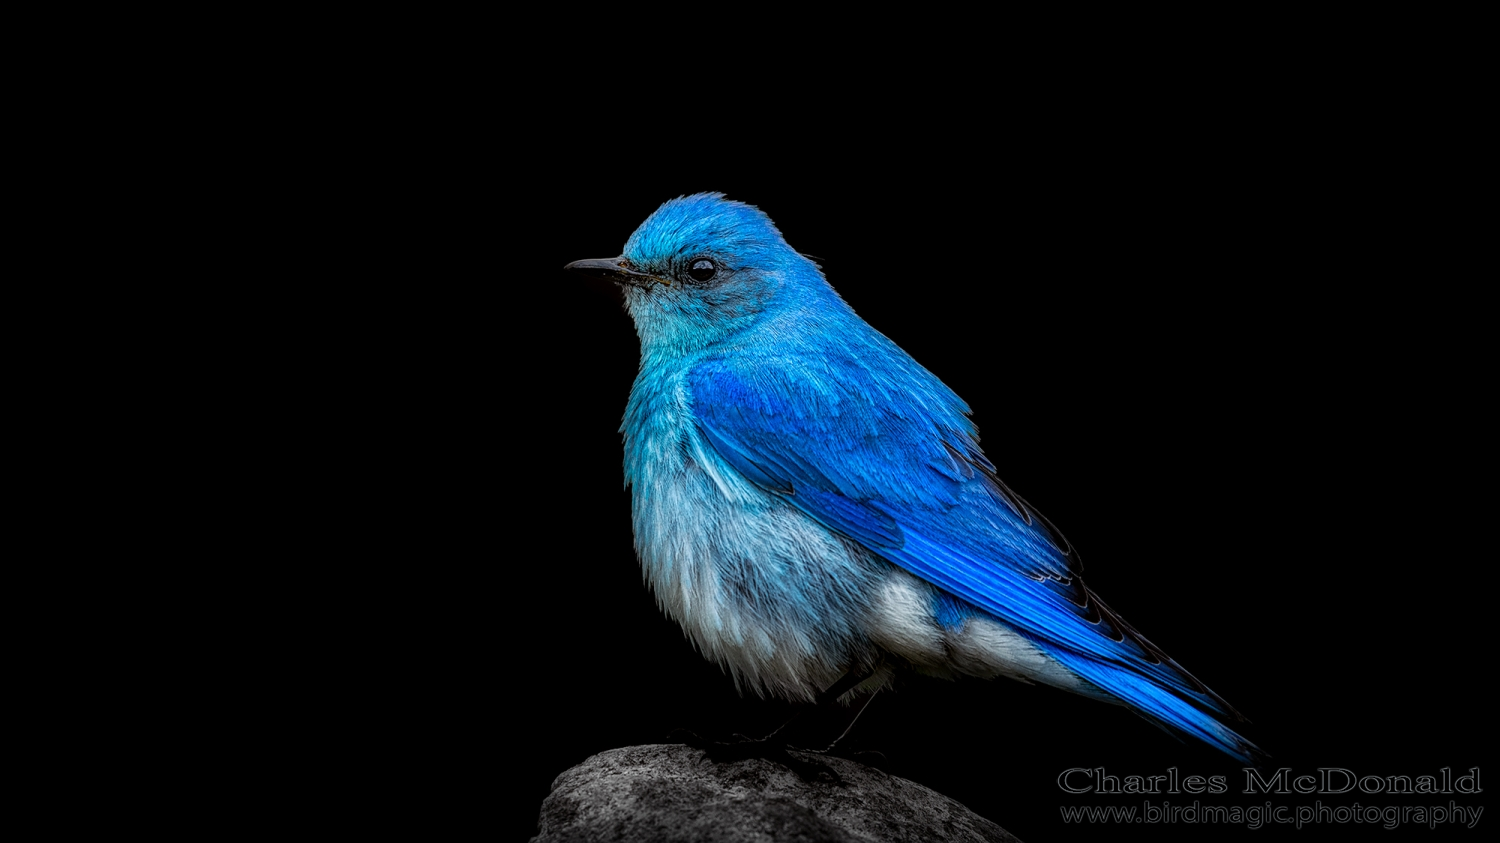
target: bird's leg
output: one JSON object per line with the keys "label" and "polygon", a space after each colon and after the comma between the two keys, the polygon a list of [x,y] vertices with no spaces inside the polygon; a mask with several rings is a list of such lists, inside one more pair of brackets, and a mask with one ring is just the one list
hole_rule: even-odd
{"label": "bird's leg", "polygon": [[[838,699],[873,675],[873,671],[851,670],[834,685],[817,695],[812,709],[797,712],[763,740],[780,742],[789,747],[804,748],[817,752],[829,752],[846,734],[875,695],[874,691],[848,706],[839,705]],[[814,749],[821,735],[832,735],[832,739],[821,749]]]}
{"label": "bird's leg", "polygon": [[841,720],[834,722],[842,722],[843,727],[829,744],[818,752],[832,753],[837,743],[845,737],[852,729],[854,724],[879,692],[878,688],[855,701],[852,705],[837,710]]}
{"label": "bird's leg", "polygon": [[[835,752],[836,745],[848,735],[855,723],[878,693],[877,689],[859,697],[847,706],[835,703],[839,695],[835,694],[807,718],[799,719],[795,716],[767,739],[781,739],[788,748],[805,748],[805,751],[821,754],[837,755],[871,766],[883,768],[886,760],[880,752]],[[815,748],[823,741],[828,742],[820,748]]]}
{"label": "bird's leg", "polygon": [[745,739],[732,743],[689,741],[690,745],[703,749],[714,761],[721,763],[752,758],[762,758],[774,761],[791,769],[806,781],[839,781],[837,774],[826,765],[793,757],[787,750],[821,743],[818,736],[827,741],[823,748],[806,750],[821,754],[828,753],[846,734],[875,695],[870,693],[850,706],[842,706],[837,702],[840,697],[873,675],[873,671],[853,669],[831,687],[817,695],[812,709],[798,712],[764,738],[759,740]]}

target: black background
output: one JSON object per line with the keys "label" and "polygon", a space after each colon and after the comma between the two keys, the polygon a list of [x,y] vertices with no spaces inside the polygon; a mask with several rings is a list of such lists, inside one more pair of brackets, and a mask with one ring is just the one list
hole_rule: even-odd
{"label": "black background", "polygon": [[[1472,339],[1444,326],[1445,300],[1425,221],[1409,207],[1408,173],[1372,171],[1377,159],[1337,117],[1308,108],[1254,121],[1234,111],[1167,104],[1000,131],[980,120],[926,132],[872,118],[827,135],[816,126],[720,141],[721,126],[642,127],[617,116],[567,123],[511,175],[528,211],[505,222],[496,261],[504,301],[494,323],[504,347],[493,373],[474,384],[501,402],[507,469],[494,487],[512,499],[493,511],[495,565],[506,572],[493,602],[511,631],[475,654],[504,684],[503,732],[538,736],[503,762],[524,774],[510,817],[524,830],[556,774],[606,748],[663,741],[678,726],[710,733],[769,731],[786,709],[739,693],[656,608],[634,557],[618,427],[637,363],[638,344],[615,291],[561,271],[568,260],[617,255],[631,231],[664,199],[716,190],[767,211],[794,248],[817,257],[831,283],[859,313],[967,399],[998,474],[1057,524],[1081,552],[1087,581],[1108,603],[1252,720],[1246,733],[1296,776],[1335,766],[1362,775],[1460,775],[1489,759],[1482,670],[1490,660],[1474,541],[1479,453],[1468,430],[1477,386],[1465,360]],[[946,793],[1029,841],[1082,832],[1060,822],[1059,807],[1079,805],[1345,805],[1484,805],[1482,795],[1247,795],[1243,768],[1212,750],[1180,743],[1124,710],[1017,682],[910,680],[874,701],[846,745],[885,753],[888,770]],[[1059,789],[1057,775],[1074,766],[1124,775],[1224,776],[1224,795],[1074,796]],[[1186,839],[1248,830],[1177,823],[1151,827],[1152,835]],[[1327,824],[1300,832],[1312,838],[1378,831],[1370,825]]]}
{"label": "black background", "polygon": [[[108,386],[56,375],[56,391],[88,399],[67,431],[95,473],[63,464],[74,442],[40,451],[52,480],[106,500],[111,518],[72,512],[48,541],[97,536],[102,550],[47,559],[94,625],[49,610],[41,634],[82,635],[95,662],[48,655],[68,683],[31,691],[66,695],[65,726],[39,732],[60,769],[151,791],[123,799],[151,820],[335,830],[408,821],[423,839],[485,830],[527,840],[554,777],[599,751],[664,740],[672,730],[764,733],[787,715],[778,703],[743,698],[656,608],[634,557],[618,427],[638,361],[635,334],[614,290],[562,272],[567,261],[617,255],[632,230],[666,198],[709,189],[760,206],[860,314],[968,400],[999,476],[1056,523],[1081,553],[1087,582],[1117,611],[1253,721],[1246,733],[1296,776],[1335,766],[1364,776],[1491,772],[1491,615],[1493,308],[1476,291],[1493,276],[1491,204],[1464,145],[1483,111],[1451,79],[1482,78],[1438,37],[1439,56],[1410,52],[1400,38],[1359,36],[1345,19],[1308,39],[1324,66],[1291,68],[1283,38],[1258,41],[1223,64],[1120,38],[1120,52],[1097,56],[1069,24],[1026,54],[1033,33],[1012,25],[1003,44],[963,45],[932,36],[921,59],[893,40],[871,41],[865,63],[771,79],[760,65],[828,46],[787,37],[742,55],[706,27],[679,41],[562,26],[512,39],[506,26],[385,40],[337,32],[369,57],[287,68],[274,48],[242,68],[254,90],[272,67],[286,74],[272,95],[248,97],[201,73],[221,121],[172,96],[168,112],[192,131],[109,123],[87,137],[91,159],[123,131],[141,142],[93,164],[132,188],[56,196],[101,220],[58,254],[97,257],[100,269],[47,280],[66,306],[22,319],[106,317],[83,366]],[[1204,805],[1482,806],[1484,795],[1246,795],[1242,768],[1221,754],[1177,741],[1120,708],[1014,682],[912,680],[873,702],[844,748],[883,752],[888,770],[950,795],[1030,842],[1118,828],[1064,826],[1059,808],[1193,802],[1192,795],[1068,795],[1056,781],[1070,767],[1126,776],[1223,776],[1229,793],[1198,797]],[[1293,831],[1175,823],[1148,828],[1159,839]],[[16,359],[28,373],[76,341],[63,331]],[[1299,831],[1313,839],[1388,831],[1346,823]],[[76,797],[59,818],[118,814]],[[1216,53],[1218,33],[1206,25],[1190,49]],[[1373,55],[1349,59],[1326,47],[1357,42]]]}
{"label": "black background", "polygon": [[[742,697],[658,610],[635,561],[618,428],[638,362],[637,337],[614,289],[562,271],[569,260],[616,256],[633,229],[666,198],[716,190],[768,212],[792,247],[814,256],[852,308],[968,400],[998,475],[1056,523],[1082,555],[1086,582],[1118,612],[1253,721],[1246,734],[1297,776],[1336,766],[1363,776],[1462,774],[1489,761],[1490,596],[1483,572],[1491,458],[1481,405],[1493,379],[1459,247],[1481,233],[1431,185],[1448,175],[1432,144],[1406,146],[1382,105],[1314,89],[1297,98],[1257,94],[1256,84],[1151,90],[1093,80],[1090,97],[1013,94],[1038,87],[1019,81],[963,108],[913,89],[805,119],[777,121],[773,102],[725,114],[647,84],[610,102],[557,101],[491,109],[440,95],[388,137],[381,123],[322,148],[297,146],[295,176],[248,170],[280,198],[254,231],[269,255],[230,292],[254,319],[235,344],[245,366],[223,413],[244,428],[219,443],[255,478],[236,539],[252,552],[235,589],[256,606],[244,643],[268,682],[234,681],[255,708],[245,739],[296,761],[296,804],[315,802],[349,769],[369,770],[342,813],[377,818],[404,808],[422,828],[477,808],[508,839],[527,839],[554,777],[599,751],[664,740],[677,727],[711,734],[767,732],[787,715],[781,703]],[[1205,805],[1481,806],[1483,795],[1246,795],[1243,768],[1209,749],[1179,742],[1123,709],[1016,682],[909,680],[874,700],[844,747],[884,753],[888,770],[949,795],[1028,841],[1088,832],[1062,824],[1060,807],[1192,803],[1191,794],[1080,796],[1061,791],[1057,776],[1075,766],[1118,776],[1223,776],[1228,793],[1196,797]],[[1250,830],[1183,823],[1150,826],[1155,837],[1191,839]],[[1389,832],[1349,823],[1302,830],[1311,838]]]}

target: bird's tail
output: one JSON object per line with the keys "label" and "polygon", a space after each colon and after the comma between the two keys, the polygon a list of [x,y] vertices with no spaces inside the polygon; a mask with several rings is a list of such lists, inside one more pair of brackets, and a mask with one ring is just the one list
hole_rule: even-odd
{"label": "bird's tail", "polygon": [[1269,756],[1263,750],[1228,726],[1225,721],[1247,723],[1247,719],[1209,688],[1190,674],[1089,592],[1089,599],[1117,630],[1141,646],[1149,658],[1138,665],[1124,664],[1079,653],[1065,647],[1048,647],[1049,654],[1065,667],[1112,695],[1148,721],[1179,738],[1200,740],[1247,764],[1260,767]]}

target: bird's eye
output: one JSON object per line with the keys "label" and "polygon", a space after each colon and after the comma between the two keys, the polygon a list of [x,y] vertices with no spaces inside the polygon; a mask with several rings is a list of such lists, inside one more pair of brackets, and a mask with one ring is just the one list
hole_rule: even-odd
{"label": "bird's eye", "polygon": [[706,282],[713,278],[717,272],[717,267],[711,260],[704,258],[700,258],[692,261],[688,271],[690,277],[699,282]]}

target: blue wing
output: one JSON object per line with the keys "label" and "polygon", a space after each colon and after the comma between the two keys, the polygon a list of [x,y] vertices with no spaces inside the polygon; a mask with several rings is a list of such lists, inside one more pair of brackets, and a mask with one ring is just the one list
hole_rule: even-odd
{"label": "blue wing", "polygon": [[738,354],[702,361],[688,375],[698,429],[717,452],[748,479],[886,559],[1014,628],[1059,662],[1171,732],[1195,736],[1247,762],[1260,750],[1219,722],[1220,717],[1244,718],[1105,606],[1078,578],[1078,560],[1061,534],[1002,483],[979,447],[963,401],[893,345],[836,349],[817,359]]}

